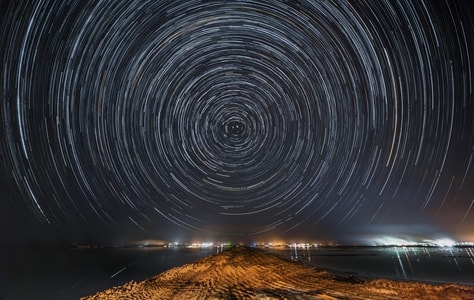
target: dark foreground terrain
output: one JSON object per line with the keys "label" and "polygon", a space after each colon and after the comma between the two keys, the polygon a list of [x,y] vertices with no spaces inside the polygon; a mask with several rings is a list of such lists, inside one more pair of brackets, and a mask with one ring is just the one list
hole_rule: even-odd
{"label": "dark foreground terrain", "polygon": [[318,271],[309,266],[289,261],[258,249],[243,247],[234,247],[219,254],[207,257],[196,262],[172,269],[149,279],[139,282],[132,281],[124,285],[110,289],[82,299],[257,299],[474,299],[474,287],[454,284],[433,285],[421,283],[396,281],[382,279],[365,281],[352,277],[338,277],[326,272]]}

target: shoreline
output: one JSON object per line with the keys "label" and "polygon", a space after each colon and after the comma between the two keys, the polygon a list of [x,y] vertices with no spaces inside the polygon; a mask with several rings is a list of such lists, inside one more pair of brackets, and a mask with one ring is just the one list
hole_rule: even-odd
{"label": "shoreline", "polygon": [[461,299],[474,298],[474,286],[469,286],[458,284],[439,284],[393,280],[380,278],[365,280],[353,275],[345,276],[339,276],[329,272],[317,269],[300,262],[294,262],[261,249],[238,246],[201,259],[193,263],[174,268],[140,282],[131,281],[123,285],[109,289],[80,299],[120,299],[124,298],[147,299],[188,299],[227,298],[231,296],[238,299],[248,298],[253,299],[275,299],[289,297],[297,297],[301,299],[335,299],[340,298],[363,299],[405,299],[409,298],[428,299]]}
{"label": "shoreline", "polygon": [[316,270],[323,271],[327,272],[335,276],[346,277],[353,277],[361,280],[366,281],[381,279],[411,283],[420,283],[424,284],[437,285],[456,284],[466,286],[470,286],[474,287],[474,283],[470,282],[456,282],[444,280],[437,280],[419,279],[421,280],[416,279],[404,278],[392,276],[368,275],[355,272],[347,272],[339,270],[328,268],[319,268],[315,267]]}
{"label": "shoreline", "polygon": [[[360,272],[328,267],[322,267],[312,264],[305,259],[300,259],[292,260],[287,257],[287,255],[283,255],[280,251],[285,251],[286,249],[269,250],[265,248],[256,247],[256,248],[290,261],[300,263],[314,268],[319,271],[325,271],[332,274],[337,277],[354,277],[365,281],[381,279],[413,283],[424,283],[433,285],[456,284],[474,287],[474,281],[452,281],[440,279],[415,278],[405,278],[401,276],[376,273],[364,273]],[[338,246],[336,247],[333,246],[324,248],[329,249],[335,248],[344,249],[363,249],[386,248],[391,248],[394,246]],[[361,255],[334,255],[335,256],[344,257],[376,256],[374,255],[367,255],[363,254]],[[317,255],[310,255],[313,259],[321,256],[325,257],[333,255]],[[440,247],[428,247],[424,246],[423,248],[436,249]],[[409,246],[412,248],[420,248],[416,246]],[[470,248],[472,247],[457,247],[455,248]],[[302,258],[307,256],[301,255]]]}

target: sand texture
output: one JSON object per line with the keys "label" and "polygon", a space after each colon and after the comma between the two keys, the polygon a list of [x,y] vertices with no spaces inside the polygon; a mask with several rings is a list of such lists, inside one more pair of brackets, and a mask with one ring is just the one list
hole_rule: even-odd
{"label": "sand texture", "polygon": [[194,263],[172,269],[149,279],[139,282],[132,281],[121,286],[112,288],[81,299],[474,299],[474,287],[453,284],[435,285],[378,279],[366,281],[351,277],[340,278],[326,272],[318,271],[312,267],[284,259],[258,249],[243,247],[234,247],[219,254],[204,258]]}

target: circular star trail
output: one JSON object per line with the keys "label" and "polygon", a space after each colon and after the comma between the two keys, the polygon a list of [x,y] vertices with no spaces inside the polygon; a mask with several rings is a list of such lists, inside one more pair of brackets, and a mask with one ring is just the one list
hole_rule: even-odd
{"label": "circular star trail", "polygon": [[474,219],[473,130],[472,76],[473,4],[468,0],[463,7],[454,1],[88,1],[43,1],[11,3],[3,11],[1,35],[3,148],[8,180],[21,191],[23,200],[37,219],[57,227],[86,224],[131,224],[145,230],[167,223],[194,230],[232,234],[252,234],[276,230],[280,232],[295,230],[300,227],[316,231],[320,222],[336,225],[401,222],[424,217],[468,222]]}

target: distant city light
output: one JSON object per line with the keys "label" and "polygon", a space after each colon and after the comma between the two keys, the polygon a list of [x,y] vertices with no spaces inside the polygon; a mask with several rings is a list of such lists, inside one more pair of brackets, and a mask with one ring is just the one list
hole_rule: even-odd
{"label": "distant city light", "polygon": [[395,237],[383,236],[385,237],[375,238],[373,241],[375,245],[384,246],[390,246],[394,245],[401,246],[406,246],[417,245],[418,243],[414,241],[410,241],[403,239]]}
{"label": "distant city light", "polygon": [[451,239],[447,238],[439,238],[441,239],[430,240],[426,240],[424,241],[430,244],[433,244],[437,246],[444,247],[452,247],[456,245],[457,243],[457,242]]}
{"label": "distant city light", "polygon": [[[377,246],[425,246],[448,247],[452,247],[458,245],[462,244],[452,239],[447,237],[435,239],[425,239],[421,241],[402,239],[402,238],[387,236],[382,236],[384,237],[374,238],[370,244]],[[467,244],[469,243],[463,242]]]}

